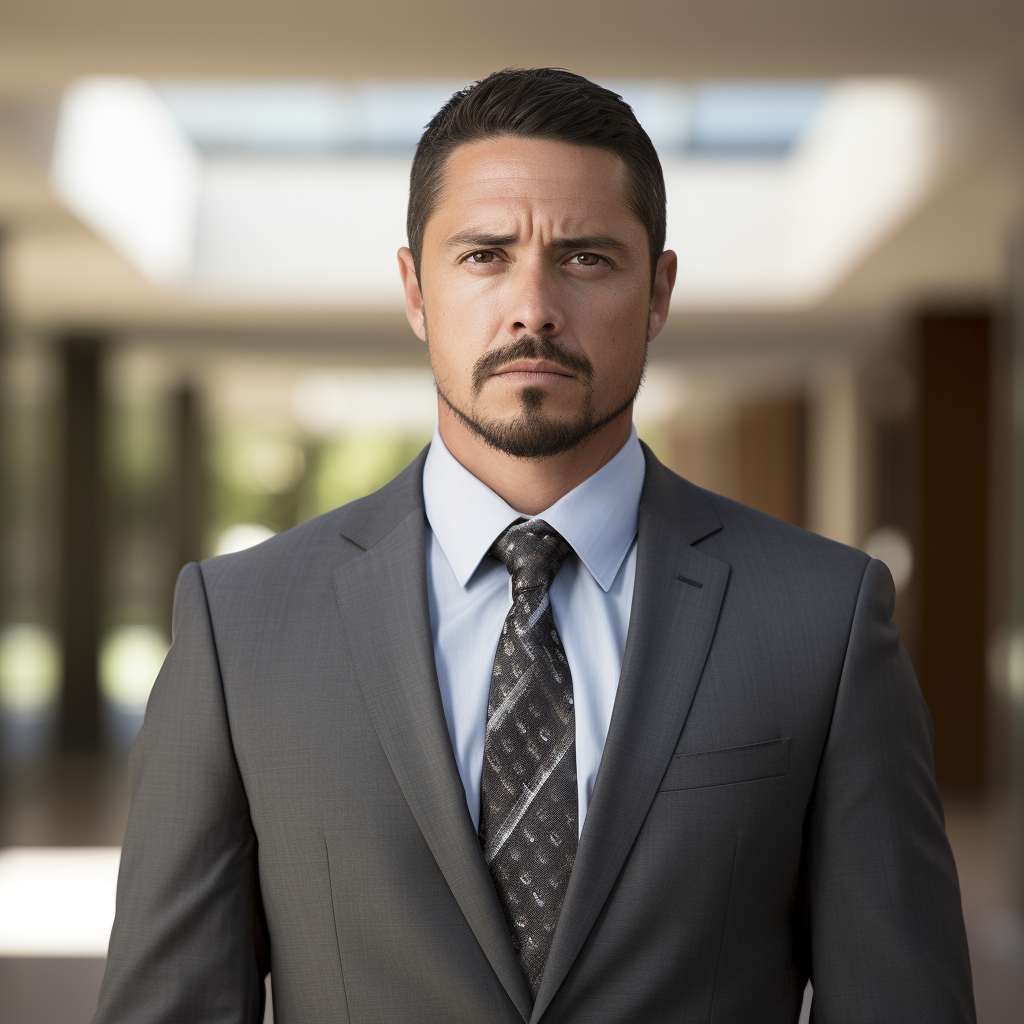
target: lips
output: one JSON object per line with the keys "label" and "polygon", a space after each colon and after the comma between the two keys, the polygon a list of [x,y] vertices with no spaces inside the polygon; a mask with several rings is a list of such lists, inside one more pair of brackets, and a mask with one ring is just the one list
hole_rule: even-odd
{"label": "lips", "polygon": [[486,382],[502,377],[507,385],[527,384],[555,386],[570,380],[589,388],[593,377],[593,367],[589,359],[581,352],[576,352],[555,343],[545,336],[524,335],[508,345],[488,351],[477,360],[473,370],[473,392],[478,395]]}
{"label": "lips", "polygon": [[575,376],[572,372],[549,360],[521,359],[508,364],[495,371],[493,376],[505,378],[515,382],[537,383],[548,382],[555,382],[559,379],[571,378]]}

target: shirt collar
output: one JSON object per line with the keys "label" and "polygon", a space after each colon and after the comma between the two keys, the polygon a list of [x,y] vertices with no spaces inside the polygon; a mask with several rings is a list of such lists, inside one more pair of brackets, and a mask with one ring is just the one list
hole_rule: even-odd
{"label": "shirt collar", "polygon": [[[645,460],[634,426],[626,443],[609,462],[536,518],[544,520],[567,540],[604,591],[608,592],[636,534],[639,502],[645,473]],[[463,466],[449,453],[436,427],[423,469],[423,491],[427,519],[460,585],[464,588],[499,534],[522,516]]]}

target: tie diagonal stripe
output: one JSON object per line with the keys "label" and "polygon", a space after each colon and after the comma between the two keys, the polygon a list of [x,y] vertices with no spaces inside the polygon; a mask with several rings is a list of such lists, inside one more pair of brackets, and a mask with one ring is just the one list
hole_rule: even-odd
{"label": "tie diagonal stripe", "polygon": [[574,743],[574,731],[566,731],[559,740],[537,772],[530,784],[524,787],[523,792],[513,807],[505,821],[488,840],[484,853],[488,866],[499,853],[547,781],[556,769],[569,749]]}

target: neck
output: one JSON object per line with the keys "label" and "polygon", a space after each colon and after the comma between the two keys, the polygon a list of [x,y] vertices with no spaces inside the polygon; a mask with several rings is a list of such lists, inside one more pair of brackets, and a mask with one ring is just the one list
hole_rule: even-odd
{"label": "neck", "polygon": [[441,437],[449,451],[464,467],[517,511],[530,517],[544,511],[604,466],[622,447],[629,438],[632,424],[630,407],[576,447],[558,455],[535,459],[513,457],[488,445],[459,419],[439,397],[438,402],[438,424]]}

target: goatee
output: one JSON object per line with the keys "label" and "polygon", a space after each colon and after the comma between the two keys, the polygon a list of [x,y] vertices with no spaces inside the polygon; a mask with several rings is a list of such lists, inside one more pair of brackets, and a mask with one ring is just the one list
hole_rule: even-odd
{"label": "goatee", "polygon": [[595,413],[592,402],[593,365],[585,354],[566,351],[546,337],[524,336],[502,349],[487,353],[476,362],[473,375],[473,395],[478,395],[491,375],[503,366],[521,359],[544,359],[571,371],[585,388],[584,401],[577,415],[569,421],[552,421],[542,411],[546,395],[544,387],[524,386],[518,394],[523,410],[510,420],[498,422],[475,418],[452,402],[434,378],[438,395],[461,422],[491,447],[513,457],[528,459],[552,457],[577,447],[627,410],[635,399],[641,385],[646,367],[646,354],[639,378],[627,399],[612,411],[599,417]]}

